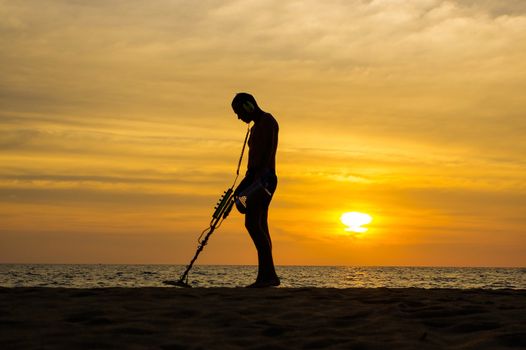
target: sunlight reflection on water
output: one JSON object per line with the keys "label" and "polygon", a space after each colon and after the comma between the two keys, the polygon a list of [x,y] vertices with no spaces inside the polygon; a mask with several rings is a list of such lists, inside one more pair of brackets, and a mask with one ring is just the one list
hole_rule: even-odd
{"label": "sunlight reflection on water", "polygon": [[[380,287],[397,288],[415,287],[420,288],[453,288],[460,289],[473,288],[496,289],[504,288],[517,289],[526,289],[526,268],[463,268],[441,267],[352,267],[330,266],[278,266],[277,270],[282,282],[282,287],[320,287],[343,288],[361,287],[372,288]],[[163,287],[162,280],[178,278],[186,266],[180,265],[39,265],[1,264],[0,269],[0,287],[32,287],[36,286],[49,287],[91,288],[96,287]],[[198,265],[193,268],[189,280],[193,287],[239,287],[252,283],[257,272],[256,266],[236,266]]]}

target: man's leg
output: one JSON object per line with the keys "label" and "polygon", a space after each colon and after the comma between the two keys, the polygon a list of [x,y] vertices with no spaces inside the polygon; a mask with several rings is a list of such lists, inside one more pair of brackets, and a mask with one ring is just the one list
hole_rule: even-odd
{"label": "man's leg", "polygon": [[279,279],[276,274],[272,254],[272,247],[270,237],[268,230],[267,215],[268,217],[268,205],[261,201],[254,201],[247,207],[247,211],[245,215],[245,225],[250,235],[257,250],[258,256],[258,275],[254,286],[264,286],[279,285]]}
{"label": "man's leg", "polygon": [[264,232],[269,243],[269,245],[272,252],[272,242],[268,226],[268,205],[265,210],[263,212],[261,218],[261,226]]}

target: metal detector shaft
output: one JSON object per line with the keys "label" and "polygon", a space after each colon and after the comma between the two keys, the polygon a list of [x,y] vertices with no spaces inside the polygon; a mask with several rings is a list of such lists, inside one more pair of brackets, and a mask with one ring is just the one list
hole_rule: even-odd
{"label": "metal detector shaft", "polygon": [[[220,224],[229,214],[234,204],[234,187],[238,178],[240,168],[248,138],[251,130],[250,125],[248,125],[246,134],[240,156],[236,172],[236,177],[232,186],[222,195],[217,204],[214,212],[212,216],[212,220],[208,229],[209,230],[203,240],[198,240],[199,244],[198,248],[193,258],[178,281],[171,280],[163,281],[164,284],[189,288],[191,287],[188,283],[188,275],[194,263],[203,249],[211,235]],[[207,231],[205,230],[202,234]]]}
{"label": "metal detector shaft", "polygon": [[214,231],[216,227],[216,225],[212,225],[209,232],[208,232],[204,238],[200,243],[196,252],[193,258],[182,275],[181,276],[178,282],[178,286],[190,287],[190,285],[188,285],[187,278],[189,272],[193,266],[194,263],[197,259],[199,255],[204,248],[205,244],[206,245],[209,238]]}
{"label": "metal detector shaft", "polygon": [[188,283],[188,276],[189,272],[193,266],[199,255],[206,245],[209,238],[215,230],[222,220],[226,219],[230,212],[232,208],[234,203],[233,192],[232,188],[226,190],[215,208],[210,225],[209,230],[206,235],[203,239],[199,241],[199,245],[193,258],[188,265],[178,281],[164,281],[165,284],[172,285],[189,288],[191,287]]}

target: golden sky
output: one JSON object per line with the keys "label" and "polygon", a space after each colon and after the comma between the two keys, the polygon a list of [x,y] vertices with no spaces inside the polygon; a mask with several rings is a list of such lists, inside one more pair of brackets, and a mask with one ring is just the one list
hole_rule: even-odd
{"label": "golden sky", "polygon": [[[230,110],[230,102],[236,91],[252,92],[264,110],[272,113],[280,124],[278,167],[279,185],[270,211],[270,224],[276,264],[327,265],[526,266],[526,3],[522,1],[478,0],[284,1],[275,0],[159,1],[0,1],[0,262],[71,263],[187,263],[195,252],[197,235],[207,226],[217,197],[232,184],[246,128]],[[255,264],[256,254],[239,214],[234,212],[212,238],[198,262],[212,264]],[[366,212],[374,218],[365,234],[348,233],[339,220],[340,214],[350,211]]]}

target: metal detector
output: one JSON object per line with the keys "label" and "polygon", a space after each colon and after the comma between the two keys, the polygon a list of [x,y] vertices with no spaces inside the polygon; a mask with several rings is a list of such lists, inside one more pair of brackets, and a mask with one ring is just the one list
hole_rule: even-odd
{"label": "metal detector", "polygon": [[[234,187],[239,176],[239,171],[243,156],[250,130],[250,126],[249,126],[246,134],[238,164],[236,173],[236,177],[232,186],[224,192],[214,208],[215,210],[208,228],[205,229],[198,238],[198,248],[193,258],[179,279],[180,280],[167,280],[163,281],[163,284],[181,287],[190,288],[192,287],[188,284],[188,275],[199,255],[206,245],[209,238],[216,229],[219,228],[222,223],[228,216],[231,211],[235,201],[234,194]],[[203,235],[205,235],[203,239]]]}

